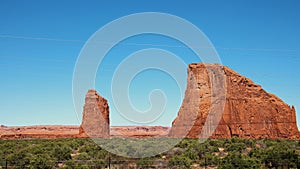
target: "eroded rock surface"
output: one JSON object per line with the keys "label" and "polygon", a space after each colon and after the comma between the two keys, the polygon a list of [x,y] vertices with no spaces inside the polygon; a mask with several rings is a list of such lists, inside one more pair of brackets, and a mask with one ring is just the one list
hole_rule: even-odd
{"label": "eroded rock surface", "polygon": [[234,136],[245,138],[299,138],[299,134],[296,122],[296,116],[294,107],[289,106],[276,96],[265,91],[260,85],[256,84],[249,79],[237,73],[225,66],[214,64],[206,64],[201,63],[197,64],[190,64],[188,68],[188,76],[187,87],[184,100],[176,118],[173,122],[169,135],[173,137],[189,137],[196,138],[209,136],[213,138],[230,138]]}
{"label": "eroded rock surface", "polygon": [[95,90],[89,90],[86,95],[84,108],[83,113],[82,123],[79,129],[79,134],[82,135],[86,135],[93,138],[108,138],[110,135],[110,131],[109,127],[110,123],[109,116],[109,108],[107,100],[99,95]]}

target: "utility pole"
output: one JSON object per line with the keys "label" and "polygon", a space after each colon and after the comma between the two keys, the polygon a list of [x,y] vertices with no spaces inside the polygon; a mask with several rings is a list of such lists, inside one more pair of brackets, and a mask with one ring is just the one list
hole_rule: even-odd
{"label": "utility pole", "polygon": [[111,157],[109,152],[108,165],[108,169],[112,168],[110,167],[111,161]]}

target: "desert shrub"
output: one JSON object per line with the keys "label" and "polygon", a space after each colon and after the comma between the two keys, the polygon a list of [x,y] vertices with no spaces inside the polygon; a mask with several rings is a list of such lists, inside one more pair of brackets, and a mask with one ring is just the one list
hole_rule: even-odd
{"label": "desert shrub", "polygon": [[265,154],[264,150],[260,149],[255,147],[256,148],[252,148],[248,153],[248,155],[250,158],[254,158],[260,160],[261,160],[265,158]]}
{"label": "desert shrub", "polygon": [[76,165],[81,166],[85,166],[86,168],[86,166],[90,169],[97,169],[106,168],[106,163],[102,160],[91,160],[84,162],[80,161],[79,164]]}
{"label": "desert shrub", "polygon": [[66,161],[66,162],[62,168],[65,169],[75,169],[73,168],[80,169],[89,169],[88,165],[85,164],[80,162],[77,162],[73,160],[70,160]]}
{"label": "desert shrub", "polygon": [[274,145],[278,144],[278,139],[277,141],[270,139],[264,139],[263,142],[266,146],[267,147],[276,146]]}
{"label": "desert shrub", "polygon": [[22,150],[18,151],[7,156],[8,164],[10,166],[15,166],[13,167],[17,169],[20,168],[28,168],[28,167],[30,164],[31,155],[25,150]]}
{"label": "desert shrub", "polygon": [[198,161],[199,160],[199,156],[197,151],[194,149],[190,148],[186,150],[185,151],[183,154],[184,156],[189,158],[190,159],[194,161]]}
{"label": "desert shrub", "polygon": [[198,139],[184,139],[180,141],[176,146],[176,147],[185,148],[189,147],[190,146],[197,146],[199,141]]}
{"label": "desert shrub", "polygon": [[65,161],[71,159],[71,153],[72,153],[71,149],[66,146],[56,146],[53,151],[53,155],[57,160],[58,161]]}
{"label": "desert shrub", "polygon": [[230,140],[229,138],[230,142],[231,143],[243,143],[244,141],[244,139],[236,137],[232,137]]}
{"label": "desert shrub", "polygon": [[218,166],[220,159],[218,156],[215,156],[210,154],[206,154],[204,158],[204,162],[203,160],[200,164],[202,166]]}
{"label": "desert shrub", "polygon": [[219,151],[218,147],[214,146],[209,146],[209,153],[218,152],[219,152]]}
{"label": "desert shrub", "polygon": [[225,139],[214,139],[212,140],[208,140],[209,145],[215,147],[223,147],[225,143]]}
{"label": "desert shrub", "polygon": [[138,160],[136,164],[137,166],[137,167],[142,169],[143,168],[151,168],[149,167],[153,166],[153,159],[149,158],[142,158]]}
{"label": "desert shrub", "polygon": [[171,157],[169,161],[168,166],[174,168],[187,169],[191,168],[192,160],[187,157],[186,157],[182,155],[178,156],[175,156]]}
{"label": "desert shrub", "polygon": [[83,161],[87,161],[91,159],[91,158],[86,152],[82,152],[84,153],[81,153],[75,156],[74,159],[76,160]]}
{"label": "desert shrub", "polygon": [[247,147],[246,144],[239,142],[235,142],[237,143],[227,144],[225,147],[225,151],[231,152],[236,151],[241,152],[243,150]]}
{"label": "desert shrub", "polygon": [[40,169],[49,169],[54,168],[55,164],[54,160],[53,162],[52,160],[48,155],[44,154],[42,155],[38,155],[32,158],[31,158],[30,162],[30,166],[31,168]]}
{"label": "desert shrub", "polygon": [[[160,168],[168,164],[171,168],[190,168],[192,163],[214,167],[225,168],[279,168],[300,168],[300,158],[299,153],[300,141],[276,140],[267,139],[255,140],[234,138],[232,139],[209,139],[202,144],[198,139],[183,139],[178,145],[161,155],[160,154],[150,158],[155,165],[158,160],[162,161]],[[112,164],[123,165],[130,167],[135,163],[141,167],[151,165],[145,158],[138,160],[126,158],[112,154],[103,149],[90,139],[33,139],[31,140],[0,140],[0,167],[5,168],[5,160],[8,160],[8,165],[14,168],[47,168],[51,165],[51,168],[106,168],[110,157]],[[132,139],[132,144],[127,144],[131,140],[121,139],[111,139],[102,141],[102,143],[111,148],[116,148],[124,154],[131,153],[131,155],[138,155],[143,156],[144,154],[153,153],[158,150],[153,148],[153,144],[151,139],[142,140],[140,143],[136,140]],[[163,148],[165,142],[173,141],[166,139],[154,146]],[[219,153],[219,147],[225,148],[225,152]],[[252,147],[249,152],[243,150],[248,147]],[[70,153],[77,153],[72,158]],[[125,161],[131,160],[130,165]],[[217,155],[223,156],[221,160]],[[146,152],[140,151],[142,148]],[[166,157],[162,159],[162,155]],[[228,156],[226,152],[229,152]]]}
{"label": "desert shrub", "polygon": [[299,156],[296,152],[295,149],[291,148],[290,145],[283,143],[285,142],[280,143],[279,141],[279,143],[267,148],[264,153],[265,153],[265,155],[263,161],[268,168],[276,168],[280,167],[287,168],[296,168],[298,164],[298,160]]}
{"label": "desert shrub", "polygon": [[255,147],[255,141],[250,139],[244,139],[244,143],[247,147],[251,147],[251,148]]}
{"label": "desert shrub", "polygon": [[259,161],[258,161],[255,159],[250,158],[245,156],[240,153],[236,152],[232,152],[234,153],[231,153],[221,160],[219,165],[218,168],[219,169],[224,169],[241,168],[246,169],[261,168]]}

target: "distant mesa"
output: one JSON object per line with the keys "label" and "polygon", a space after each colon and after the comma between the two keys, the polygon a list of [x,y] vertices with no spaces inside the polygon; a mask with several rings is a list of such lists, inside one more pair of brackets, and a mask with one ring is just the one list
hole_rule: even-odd
{"label": "distant mesa", "polygon": [[[204,136],[201,132],[207,129],[211,132],[210,138],[229,138],[233,137],[248,138],[272,138],[299,139],[299,133],[296,122],[296,116],[294,107],[289,106],[276,96],[265,91],[260,85],[256,84],[249,79],[237,73],[225,66],[215,64],[193,63],[188,66],[188,73],[187,86],[184,99],[177,116],[173,122],[171,128],[159,126],[122,126],[110,127],[109,108],[107,100],[101,96],[93,89],[89,90],[86,95],[81,126],[36,126],[12,127],[0,126],[0,139],[46,138],[80,138],[89,137],[98,138],[121,137],[177,137],[200,138]],[[225,103],[222,108],[221,103]]]}

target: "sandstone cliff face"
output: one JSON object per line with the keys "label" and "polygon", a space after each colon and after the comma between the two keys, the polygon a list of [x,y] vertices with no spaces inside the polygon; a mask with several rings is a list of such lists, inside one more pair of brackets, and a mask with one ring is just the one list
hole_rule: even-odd
{"label": "sandstone cliff face", "polygon": [[94,90],[89,90],[87,94],[86,95],[84,108],[83,113],[82,123],[79,129],[79,134],[82,135],[86,135],[93,138],[108,138],[110,135],[109,124],[110,126],[109,113],[109,108],[107,100],[102,97]]}
{"label": "sandstone cliff face", "polygon": [[200,64],[190,64],[188,68],[188,81],[184,100],[176,118],[173,122],[169,135],[175,137],[189,137],[196,138],[209,136],[213,138],[229,138],[235,136],[245,138],[298,138],[299,134],[296,122],[295,110],[273,94],[268,93],[249,79],[240,75],[227,67],[216,64]]}

